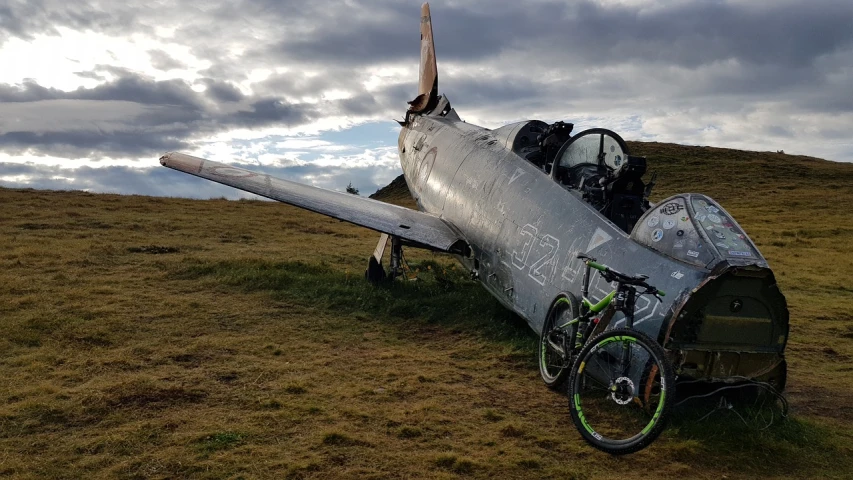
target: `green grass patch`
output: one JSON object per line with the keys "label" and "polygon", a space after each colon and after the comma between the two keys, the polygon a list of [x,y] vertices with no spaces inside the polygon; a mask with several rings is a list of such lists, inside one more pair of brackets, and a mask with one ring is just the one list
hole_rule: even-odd
{"label": "green grass patch", "polygon": [[210,454],[219,451],[233,448],[241,444],[246,437],[243,433],[227,432],[217,432],[203,437],[197,440],[196,442],[198,450],[205,454]]}
{"label": "green grass patch", "polygon": [[270,291],[274,298],[345,315],[388,321],[415,320],[424,324],[435,324],[477,332],[489,340],[501,341],[519,348],[528,359],[535,345],[535,337],[525,322],[503,307],[460,269],[443,263],[428,261],[412,264],[411,268],[419,278],[415,281],[394,281],[375,286],[368,283],[360,276],[348,275],[323,264],[309,264],[301,262],[279,262],[257,259],[244,259],[224,262],[190,259],[183,262],[172,273],[173,278],[185,280],[211,280],[247,291]]}
{"label": "green grass patch", "polygon": [[805,419],[793,417],[780,418],[778,410],[768,407],[757,409],[739,406],[729,409],[719,410],[704,418],[697,420],[696,416],[710,410],[695,406],[690,410],[683,409],[674,416],[670,424],[670,434],[679,440],[670,451],[677,460],[710,467],[721,461],[737,466],[737,470],[763,475],[784,475],[792,472],[822,469],[832,465],[834,470],[853,471],[853,460],[850,455],[849,435],[845,437],[834,430]]}

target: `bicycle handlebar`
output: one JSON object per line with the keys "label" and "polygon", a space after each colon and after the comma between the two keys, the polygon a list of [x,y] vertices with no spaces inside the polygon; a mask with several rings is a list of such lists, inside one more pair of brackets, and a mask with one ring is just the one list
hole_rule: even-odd
{"label": "bicycle handlebar", "polygon": [[655,287],[650,285],[645,281],[648,277],[644,275],[636,276],[631,276],[617,271],[603,264],[597,263],[596,259],[585,254],[579,253],[576,258],[582,259],[586,265],[600,271],[606,279],[612,281],[614,280],[620,283],[636,286],[643,287],[647,290],[640,294],[651,294],[657,296],[665,296],[665,292],[659,290]]}

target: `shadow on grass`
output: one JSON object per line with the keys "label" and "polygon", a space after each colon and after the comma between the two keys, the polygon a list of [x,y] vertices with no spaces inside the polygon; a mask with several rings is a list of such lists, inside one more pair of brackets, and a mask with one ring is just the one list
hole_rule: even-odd
{"label": "shadow on grass", "polygon": [[758,476],[776,475],[809,476],[809,472],[821,472],[823,476],[834,471],[842,478],[853,469],[849,439],[830,428],[819,425],[808,420],[790,416],[783,418],[779,406],[771,402],[755,403],[740,401],[719,403],[718,399],[693,403],[675,408],[669,424],[669,435],[678,441],[673,444],[672,456],[677,460],[695,465],[728,470]]}
{"label": "shadow on grass", "polygon": [[486,339],[510,345],[529,355],[532,361],[536,338],[524,320],[502,306],[476,282],[469,279],[466,272],[454,265],[445,265],[431,260],[411,265],[412,270],[418,272],[416,281],[397,280],[374,286],[365,281],[361,272],[347,275],[324,264],[308,264],[300,262],[274,262],[257,259],[245,260],[207,262],[196,260],[184,260],[172,274],[172,278],[188,280],[210,279],[248,291],[269,291],[275,299],[293,302],[316,308],[383,321],[412,321],[452,328],[459,331],[475,332]]}
{"label": "shadow on grass", "polygon": [[[431,261],[411,265],[418,270],[419,281],[394,281],[375,287],[366,282],[361,273],[348,275],[326,265],[297,262],[275,262],[253,259],[212,262],[186,260],[172,269],[172,278],[188,280],[211,281],[248,291],[268,291],[273,298],[310,307],[393,325],[437,325],[452,331],[468,332],[513,348],[517,357],[526,359],[532,369],[536,369],[534,357],[537,338],[523,320],[503,307],[459,268]],[[766,428],[768,415],[747,415],[747,424],[729,411],[718,411],[705,418],[700,418],[716,407],[712,405],[692,404],[677,409],[665,436],[673,440],[657,447],[668,450],[663,455],[687,464],[757,476],[841,472],[851,467],[849,441],[836,431],[799,419],[781,420],[777,411],[774,423]],[[456,469],[456,458],[445,460],[445,468]]]}

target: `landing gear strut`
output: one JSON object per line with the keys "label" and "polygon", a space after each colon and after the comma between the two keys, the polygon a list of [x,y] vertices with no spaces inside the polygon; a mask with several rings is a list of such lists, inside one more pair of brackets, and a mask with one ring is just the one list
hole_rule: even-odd
{"label": "landing gear strut", "polygon": [[[368,266],[365,272],[365,278],[372,284],[378,284],[387,279],[391,280],[403,274],[402,261],[402,244],[400,238],[383,233],[380,236],[377,246],[368,261]],[[381,262],[390,237],[391,242],[390,265],[390,271],[386,274]]]}

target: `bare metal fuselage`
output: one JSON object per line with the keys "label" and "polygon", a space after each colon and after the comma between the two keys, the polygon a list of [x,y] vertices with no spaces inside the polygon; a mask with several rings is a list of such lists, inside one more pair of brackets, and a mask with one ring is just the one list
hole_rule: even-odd
{"label": "bare metal fuselage", "polygon": [[[460,121],[452,109],[441,115],[412,115],[400,133],[399,150],[402,167],[410,190],[420,209],[437,216],[456,228],[472,253],[459,259],[499,301],[525,319],[534,330],[539,332],[555,299],[564,291],[580,297],[583,266],[576,253],[587,253],[623,272],[648,274],[649,282],[667,293],[662,302],[645,295],[637,303],[635,327],[666,345],[684,375],[712,380],[741,376],[766,379],[784,374],[783,353],[787,338],[788,316],[784,300],[763,257],[746,260],[718,259],[703,268],[682,262],[656,251],[617,227],[577,194],[556,182],[540,168],[513,152],[509,131],[517,131],[515,124],[493,131]],[[598,300],[611,291],[613,286],[594,273],[590,285],[590,300]],[[747,305],[736,312],[726,311],[734,301]],[[610,319],[611,327],[625,321],[617,317]]]}

